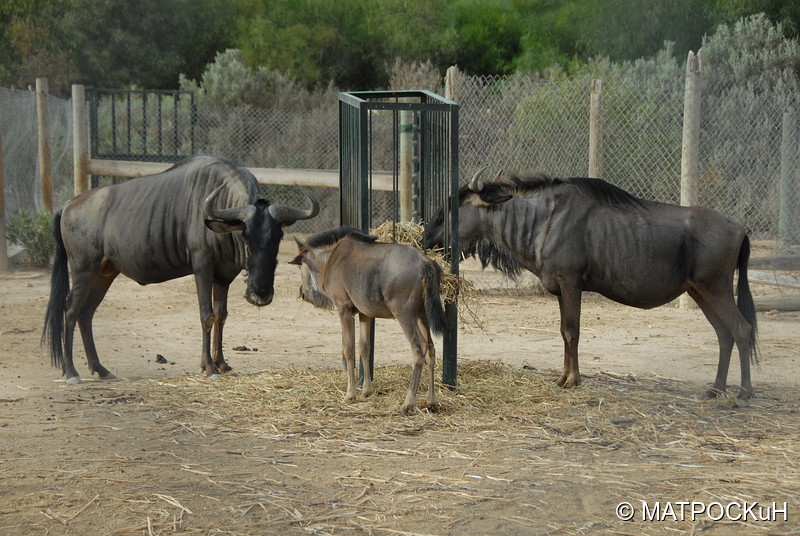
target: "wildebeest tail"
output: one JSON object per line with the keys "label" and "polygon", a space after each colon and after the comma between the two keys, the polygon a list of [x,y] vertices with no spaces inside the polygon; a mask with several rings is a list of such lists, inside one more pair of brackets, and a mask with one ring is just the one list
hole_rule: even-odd
{"label": "wildebeest tail", "polygon": [[69,279],[67,255],[61,234],[60,222],[62,217],[60,209],[53,217],[53,234],[55,242],[55,250],[51,276],[51,288],[49,300],[46,311],[42,336],[42,344],[49,339],[51,363],[63,370],[64,354],[64,346],[63,341],[66,303],[69,292]]}
{"label": "wildebeest tail", "polygon": [[758,362],[757,334],[757,327],[756,310],[754,302],[749,286],[747,274],[747,266],[749,261],[750,251],[750,243],[749,238],[746,234],[741,246],[737,262],[738,277],[737,292],[737,306],[740,312],[745,319],[752,327],[750,338],[751,361]]}
{"label": "wildebeest tail", "polygon": [[444,308],[441,301],[440,293],[441,267],[433,261],[429,261],[424,264],[423,282],[424,292],[423,298],[426,317],[430,328],[433,333],[440,336],[444,334],[446,323],[446,318]]}

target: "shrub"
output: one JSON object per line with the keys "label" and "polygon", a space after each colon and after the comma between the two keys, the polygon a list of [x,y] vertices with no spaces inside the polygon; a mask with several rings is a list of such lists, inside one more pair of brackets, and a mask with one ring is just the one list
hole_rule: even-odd
{"label": "shrub", "polygon": [[25,248],[30,264],[42,267],[48,264],[55,248],[55,244],[52,233],[52,217],[46,212],[41,212],[34,214],[24,209],[19,209],[12,213],[7,222],[7,236],[9,241]]}

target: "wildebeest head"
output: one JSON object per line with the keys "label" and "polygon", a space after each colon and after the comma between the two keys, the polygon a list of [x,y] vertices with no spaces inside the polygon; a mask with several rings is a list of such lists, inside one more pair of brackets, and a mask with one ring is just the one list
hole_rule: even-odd
{"label": "wildebeest head", "polygon": [[298,255],[289,262],[300,267],[301,277],[300,298],[310,303],[316,307],[326,309],[333,309],[333,302],[322,290],[320,283],[320,275],[326,263],[329,252],[326,248],[310,246],[295,238],[298,248]]}
{"label": "wildebeest head", "polygon": [[[481,211],[485,211],[512,198],[513,185],[501,179],[502,171],[491,181],[485,182],[480,178],[486,168],[482,168],[474,175],[470,182],[459,190],[459,242],[465,247],[469,247],[479,241],[483,236],[484,229],[481,223]],[[443,246],[445,229],[444,222],[444,207],[440,207],[426,226],[425,231],[424,247],[428,249]]]}
{"label": "wildebeest head", "polygon": [[301,189],[311,202],[311,209],[303,210],[270,203],[262,198],[253,203],[231,208],[219,209],[214,207],[214,201],[225,185],[221,185],[208,195],[204,203],[204,211],[207,217],[205,223],[208,228],[217,233],[239,232],[246,246],[247,256],[246,264],[247,274],[247,287],[245,297],[252,305],[263,306],[271,303],[274,293],[274,277],[279,246],[284,233],[283,229],[299,220],[310,219],[317,215],[320,208],[319,201],[305,189]]}

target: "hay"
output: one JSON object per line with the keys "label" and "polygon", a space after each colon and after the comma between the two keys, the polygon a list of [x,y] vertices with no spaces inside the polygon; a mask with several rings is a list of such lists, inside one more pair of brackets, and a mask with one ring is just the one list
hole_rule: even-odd
{"label": "hay", "polygon": [[461,321],[477,327],[483,330],[483,326],[479,313],[478,292],[474,283],[463,278],[463,276],[453,274],[450,262],[445,259],[443,248],[425,249],[423,243],[424,226],[419,223],[407,221],[399,222],[387,221],[379,226],[370,230],[370,234],[377,236],[379,242],[390,243],[399,243],[413,246],[425,254],[442,268],[442,278],[440,284],[440,293],[443,301],[457,304]]}
{"label": "hay", "polygon": [[[296,468],[313,460],[338,487],[342,508],[334,513],[312,494],[280,495],[287,512],[271,510],[270,526],[298,525],[309,531],[324,528],[326,533],[348,530],[413,533],[392,520],[419,517],[419,528],[429,521],[429,512],[419,513],[418,506],[423,503],[445,519],[449,528],[459,524],[458,507],[436,509],[452,500],[488,512],[491,504],[534,503],[545,512],[558,510],[561,496],[547,496],[544,486],[579,483],[622,500],[789,501],[793,511],[800,488],[796,474],[798,413],[793,409],[797,391],[776,393],[763,389],[748,408],[739,407],[735,399],[697,400],[698,386],[660,378],[638,378],[605,373],[584,375],[584,386],[564,391],[552,383],[558,372],[513,368],[502,363],[464,360],[459,367],[459,387],[453,391],[438,385],[441,411],[433,414],[425,408],[422,392],[419,410],[406,417],[398,412],[408,386],[409,366],[376,367],[374,396],[343,403],[346,375],[339,369],[276,369],[213,380],[190,378],[150,382],[143,398],[173,423],[175,439],[185,443],[191,435],[213,442],[214,436],[249,437],[266,449],[278,449],[279,455],[259,458],[273,470],[312,490],[317,483]],[[264,498],[236,506],[243,513],[264,503]],[[374,468],[389,463],[392,469],[375,473]],[[611,519],[609,528],[627,528]],[[344,470],[343,459],[350,466],[366,469]],[[576,528],[562,523],[554,528]]]}

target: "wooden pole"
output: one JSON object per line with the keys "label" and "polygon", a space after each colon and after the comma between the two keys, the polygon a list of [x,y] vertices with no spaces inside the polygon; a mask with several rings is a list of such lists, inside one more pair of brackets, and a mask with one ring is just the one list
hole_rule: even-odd
{"label": "wooden pole", "polygon": [[5,218],[4,180],[4,167],[2,129],[0,129],[0,271],[7,271],[10,265],[8,255]]}
{"label": "wooden pole", "polygon": [[602,148],[603,110],[602,79],[593,79],[591,83],[590,104],[589,133],[589,165],[588,176],[594,178],[601,178],[603,171]]}
{"label": "wooden pole", "polygon": [[399,140],[399,183],[400,221],[411,221],[413,210],[412,187],[413,163],[412,157],[413,137],[413,113],[409,111],[400,111]]}
{"label": "wooden pole", "polygon": [[[701,101],[701,50],[696,53],[689,51],[686,69],[681,168],[681,206],[693,206],[698,204],[698,157],[699,149]],[[694,308],[695,303],[687,294],[680,296],[680,306],[684,309]]]}
{"label": "wooden pole", "polygon": [[53,211],[53,198],[52,175],[51,152],[49,129],[49,122],[48,101],[49,91],[47,78],[36,78],[37,127],[38,137],[38,159],[39,165],[42,209],[51,215]]}
{"label": "wooden pole", "polygon": [[798,212],[796,191],[798,186],[798,143],[796,109],[790,105],[783,114],[781,149],[781,156],[779,202],[779,242],[782,247],[792,244],[797,238]]}
{"label": "wooden pole", "polygon": [[700,125],[701,88],[700,84],[701,64],[700,50],[696,55],[690,51],[688,57],[686,70],[682,149],[681,172],[681,205],[686,206],[692,206],[698,204],[698,156]]}
{"label": "wooden pole", "polygon": [[452,101],[456,101],[454,93],[455,78],[458,72],[458,66],[450,66],[446,71],[445,78],[444,83],[445,81],[445,99]]}
{"label": "wooden pole", "polygon": [[83,85],[73,84],[72,90],[73,132],[73,159],[74,181],[74,194],[77,195],[88,191],[89,142],[88,129],[88,120],[85,96],[85,89]]}

